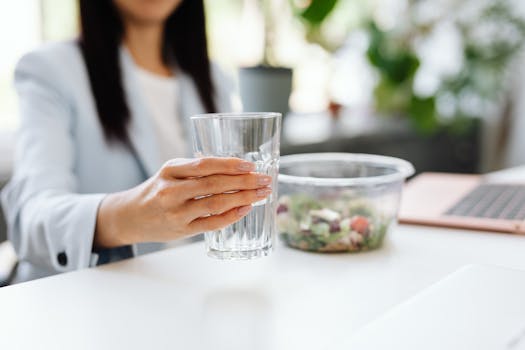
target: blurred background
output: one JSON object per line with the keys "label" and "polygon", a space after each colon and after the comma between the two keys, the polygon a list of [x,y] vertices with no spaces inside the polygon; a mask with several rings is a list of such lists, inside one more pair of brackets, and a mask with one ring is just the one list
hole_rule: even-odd
{"label": "blurred background", "polygon": [[[525,164],[525,79],[523,47],[525,40],[525,3],[520,0],[205,0],[207,15],[210,54],[214,60],[237,81],[243,106],[246,111],[279,111],[285,113],[281,154],[324,151],[374,153],[397,156],[411,161],[418,171],[443,171],[476,173]],[[76,0],[20,0],[0,3],[0,186],[9,178],[12,166],[13,144],[18,123],[16,96],[11,86],[14,66],[22,54],[45,42],[75,38],[78,31],[78,10]]]}

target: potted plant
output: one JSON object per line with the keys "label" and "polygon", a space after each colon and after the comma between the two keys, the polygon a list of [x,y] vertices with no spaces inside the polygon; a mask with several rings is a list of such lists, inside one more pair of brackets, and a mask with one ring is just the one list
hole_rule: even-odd
{"label": "potted plant", "polygon": [[[505,93],[505,73],[510,64],[521,50],[525,37],[525,21],[517,14],[507,0],[495,0],[482,5],[470,1],[448,8],[428,21],[418,21],[412,16],[420,5],[416,2],[409,3],[407,15],[410,24],[384,31],[373,21],[368,21],[367,28],[370,38],[367,53],[368,60],[377,73],[378,82],[374,91],[374,106],[377,113],[384,116],[406,119],[416,132],[414,137],[419,139],[419,152],[434,160],[432,167],[428,162],[419,170],[453,170],[475,172],[479,171],[483,161],[480,157],[483,120],[499,113]],[[421,48],[425,41],[444,26],[448,26],[450,32],[455,34],[459,49],[457,54],[462,62],[455,71],[430,77],[434,82],[430,91],[418,91],[417,80],[427,79],[428,73],[421,58]],[[436,160],[446,151],[449,155],[439,165]]]}
{"label": "potted plant", "polygon": [[[403,29],[380,30],[373,20],[368,23],[370,39],[367,54],[370,63],[378,73],[379,80],[375,90],[375,105],[378,112],[386,115],[407,117],[415,129],[423,133],[433,133],[444,127],[461,128],[468,124],[470,119],[482,117],[485,112],[491,109],[502,95],[505,70],[522,47],[525,36],[525,21],[515,14],[507,1],[503,0],[491,1],[487,6],[481,6],[472,17],[454,16],[452,12],[457,9],[452,8],[441,17],[422,23],[412,22],[410,26]],[[457,71],[440,76],[438,82],[430,93],[418,91],[415,85],[417,74],[423,75],[421,61],[416,46],[426,39],[443,21],[450,21],[462,46],[460,54],[463,62]],[[440,101],[449,103],[447,108],[439,108]],[[505,34],[497,35],[503,30]],[[413,4],[409,9],[410,14],[412,9]],[[467,103],[469,98],[473,103]]]}
{"label": "potted plant", "polygon": [[[320,31],[321,26],[326,18],[330,15],[337,4],[339,0],[312,0],[300,6],[295,5],[295,2],[287,0],[258,0],[256,3],[264,19],[264,47],[262,60],[259,65],[251,67],[244,67],[240,69],[239,77],[243,104],[245,111],[259,111],[263,110],[281,112],[284,116],[289,110],[289,101],[292,85],[292,69],[280,65],[275,54],[275,47],[276,29],[278,25],[277,19],[282,20],[283,6],[291,6],[292,12],[304,25],[307,40],[320,45],[324,48],[332,51],[333,49],[323,37]],[[252,5],[251,0],[246,0],[245,6]]]}

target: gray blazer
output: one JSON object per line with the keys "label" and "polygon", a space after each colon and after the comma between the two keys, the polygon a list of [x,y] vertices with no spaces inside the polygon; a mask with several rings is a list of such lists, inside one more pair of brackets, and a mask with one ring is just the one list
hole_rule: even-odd
{"label": "gray blazer", "polygon": [[[8,235],[21,261],[18,280],[24,280],[92,266],[98,263],[115,260],[133,255],[135,250],[130,247],[93,252],[92,247],[98,206],[105,194],[128,189],[137,185],[156,172],[162,166],[152,121],[135,80],[133,62],[126,50],[121,50],[120,57],[125,92],[131,113],[130,138],[138,154],[134,155],[122,146],[107,144],[99,121],[84,62],[78,47],[73,41],[46,45],[39,49],[24,56],[16,67],[14,84],[18,94],[21,124],[16,141],[14,176],[2,192],[2,203],[8,225]],[[189,116],[205,112],[193,82],[187,75],[179,73],[179,116],[187,129]],[[219,112],[231,111],[232,85],[214,66],[212,74],[216,89],[216,100]]]}

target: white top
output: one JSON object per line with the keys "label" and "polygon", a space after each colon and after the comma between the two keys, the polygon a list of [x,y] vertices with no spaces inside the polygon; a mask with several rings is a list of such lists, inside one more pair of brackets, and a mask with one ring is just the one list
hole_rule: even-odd
{"label": "white top", "polygon": [[179,103],[178,98],[178,88],[176,76],[166,77],[155,74],[136,66],[137,77],[139,85],[144,97],[146,105],[154,122],[157,136],[161,160],[164,162],[172,158],[185,157],[187,149],[186,142],[186,137],[180,122],[180,118],[177,107]]}
{"label": "white top", "polygon": [[351,335],[396,305],[467,264],[485,264],[524,269],[525,236],[400,225],[389,234],[382,248],[375,251],[353,254],[318,254],[299,251],[278,244],[272,256],[251,261],[218,261],[207,257],[202,242],[179,247],[116,263],[55,276],[0,289],[0,349],[84,349],[145,348],[168,349],[262,349],[269,350],[292,349],[348,349],[345,343]]}

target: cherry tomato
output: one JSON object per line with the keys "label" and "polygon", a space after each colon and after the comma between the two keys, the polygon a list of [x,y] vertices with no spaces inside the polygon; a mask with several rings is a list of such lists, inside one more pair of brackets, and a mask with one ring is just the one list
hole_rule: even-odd
{"label": "cherry tomato", "polygon": [[369,230],[369,226],[370,224],[368,219],[362,216],[357,216],[352,219],[350,226],[352,230],[364,235],[368,234]]}

